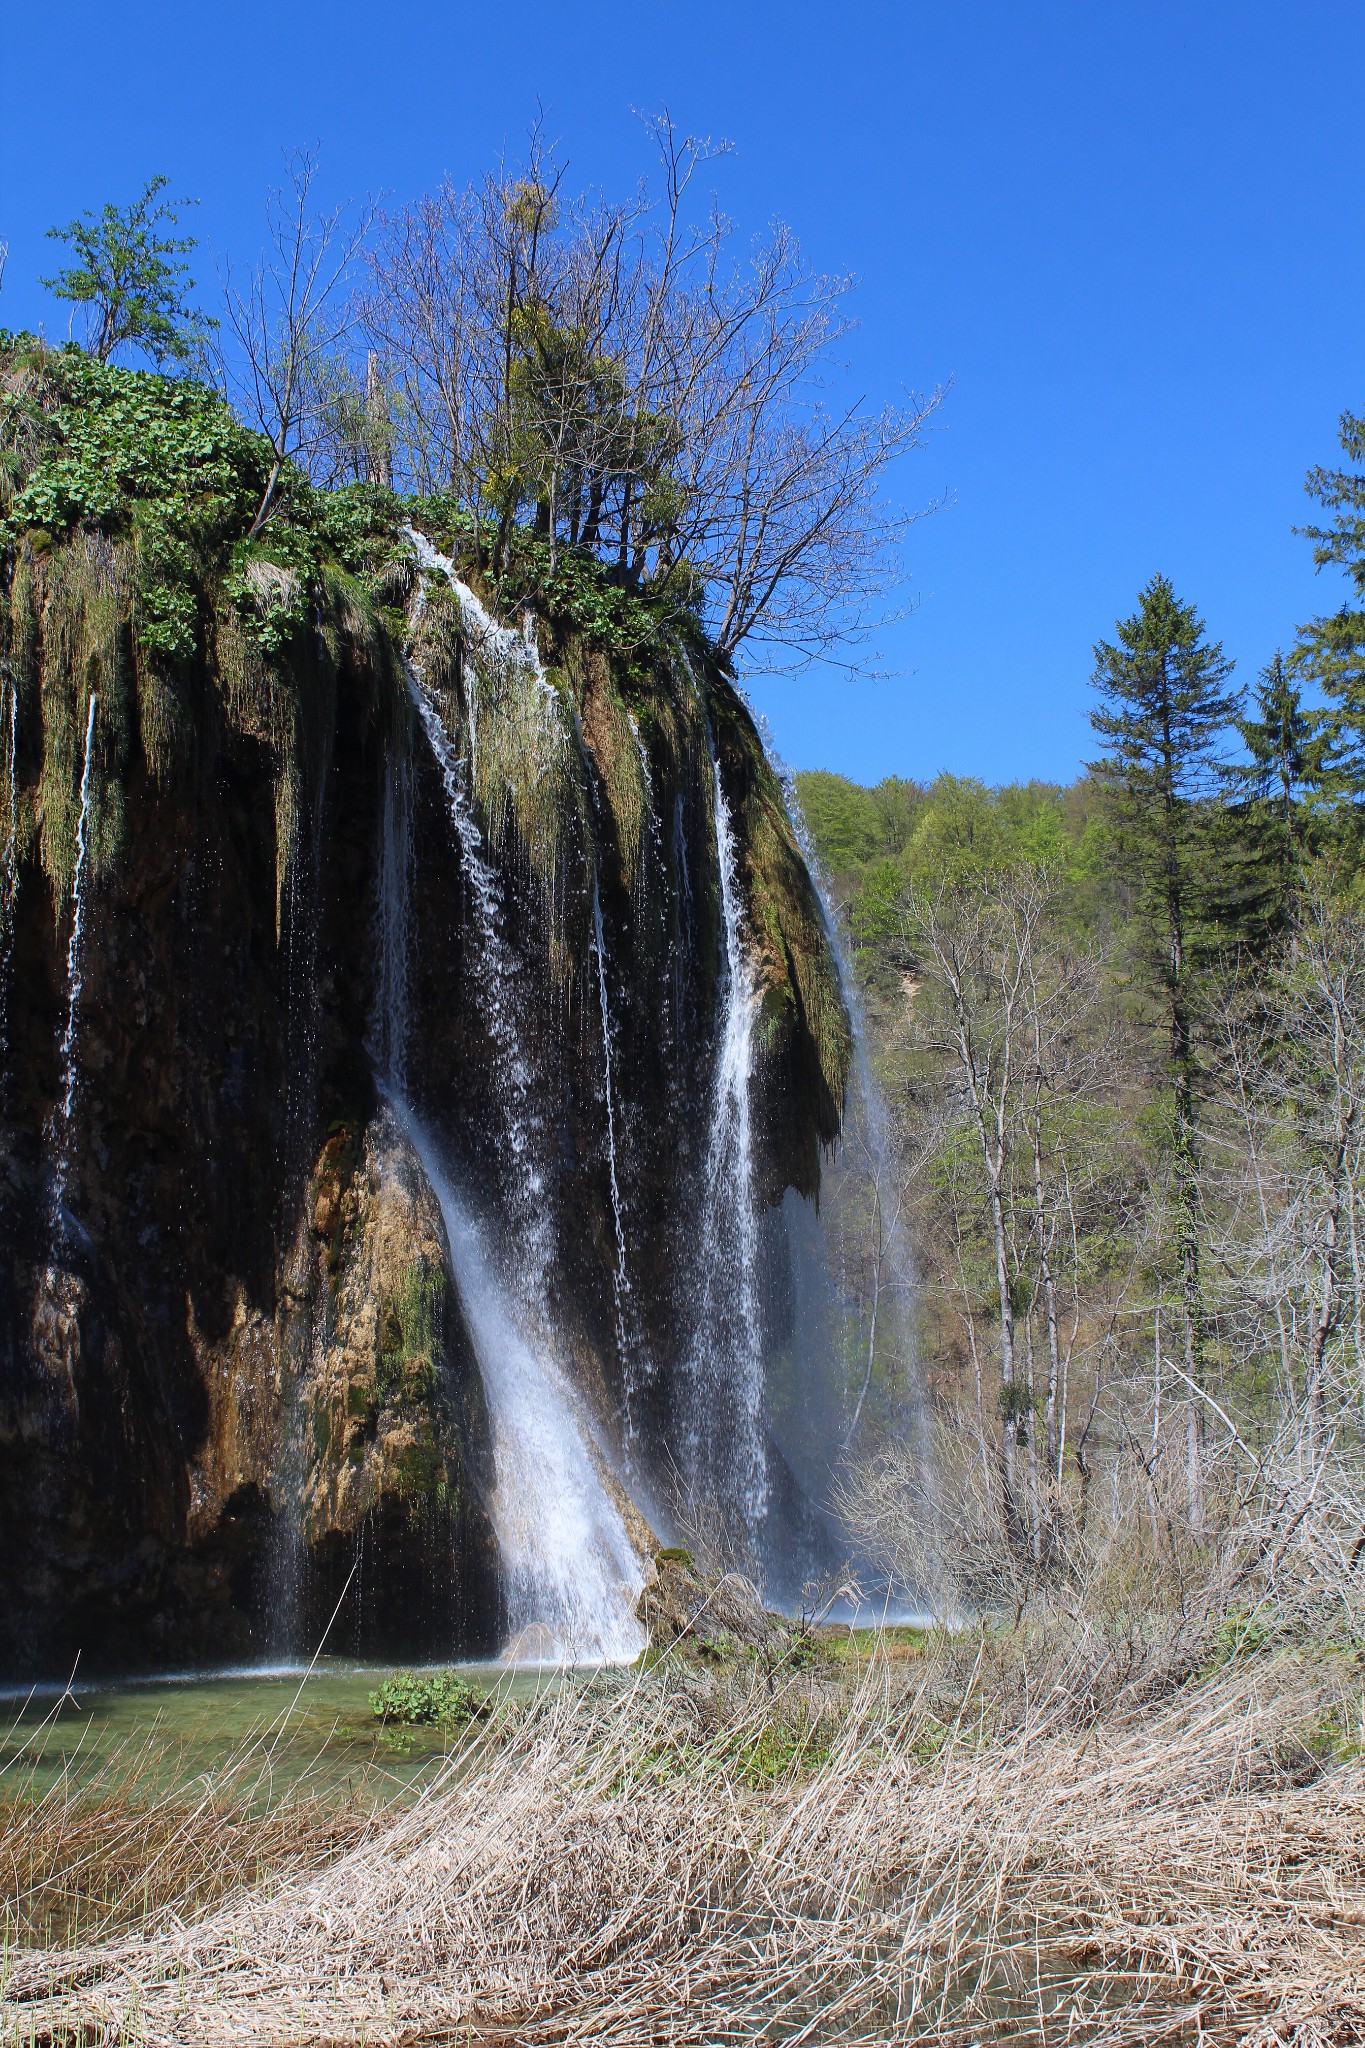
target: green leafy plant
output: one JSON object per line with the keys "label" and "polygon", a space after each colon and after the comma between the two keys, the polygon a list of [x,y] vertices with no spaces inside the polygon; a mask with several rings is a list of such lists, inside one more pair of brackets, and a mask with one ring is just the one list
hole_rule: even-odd
{"label": "green leafy plant", "polygon": [[413,1725],[456,1724],[487,1716],[491,1709],[486,1697],[455,1670],[447,1669],[432,1672],[396,1671],[369,1695],[374,1717],[384,1725]]}

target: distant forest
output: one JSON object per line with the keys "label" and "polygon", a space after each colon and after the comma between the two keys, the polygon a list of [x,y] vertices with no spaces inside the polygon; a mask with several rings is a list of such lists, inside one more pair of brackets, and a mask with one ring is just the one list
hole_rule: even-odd
{"label": "distant forest", "polygon": [[[916,1502],[923,1450],[868,1451],[856,1496],[866,1530],[909,1576],[927,1568],[908,1532],[936,1524],[939,1568],[959,1572],[963,1603],[1008,1599],[1093,1540],[1095,1479],[1106,1476],[1106,1524],[1244,1532],[1247,1473],[1274,1494],[1273,1526],[1311,1486],[1315,1513],[1365,1439],[1365,453],[1365,423],[1346,414],[1340,432],[1349,467],[1308,475],[1326,523],[1307,529],[1318,565],[1346,571],[1354,595],[1343,609],[1305,624],[1245,694],[1200,616],[1158,575],[1093,656],[1095,757],[1075,783],[988,786],[945,772],[926,785],[892,775],[869,789],[825,771],[795,777],[798,804],[840,922],[891,1127],[887,1146],[852,1113],[849,1144],[866,1156],[866,1191],[848,1257],[870,1302],[899,1286],[916,1338],[913,1362],[888,1345],[869,1360],[868,1383],[882,1402],[928,1391],[936,1500]],[[889,1218],[913,1243],[913,1278],[893,1270]],[[986,1555],[999,1583],[976,1583]],[[1120,1512],[1117,1487],[1138,1489]]]}

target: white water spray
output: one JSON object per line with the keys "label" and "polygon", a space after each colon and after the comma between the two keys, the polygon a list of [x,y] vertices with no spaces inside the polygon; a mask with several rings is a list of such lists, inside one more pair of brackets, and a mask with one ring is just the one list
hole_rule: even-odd
{"label": "white water spray", "polygon": [[511,1635],[506,1655],[521,1662],[593,1664],[632,1661],[647,1640],[634,1608],[644,1584],[644,1571],[594,1455],[587,1417],[559,1365],[499,1276],[479,1228],[453,1192],[426,1134],[410,1119],[407,1129],[441,1207],[465,1318],[474,1344],[492,1427],[496,1481],[490,1509],[500,1553]]}
{"label": "white water spray", "polygon": [[[550,1346],[544,1300],[550,1217],[541,1168],[540,1117],[533,1075],[521,1048],[515,999],[518,962],[503,933],[500,887],[475,817],[467,781],[469,766],[457,753],[435,703],[410,663],[408,688],[438,767],[471,896],[475,942],[469,952],[483,1016],[492,1036],[508,1150],[513,1164],[512,1241],[500,1272],[478,1224],[455,1192],[427,1135],[409,1118],[409,1133],[443,1211],[456,1279],[477,1357],[492,1425],[496,1481],[490,1509],[498,1541],[512,1637],[508,1654],[523,1661],[593,1663],[631,1660],[644,1648],[645,1634],[634,1612],[645,1574],[605,1477],[605,1457],[593,1445],[589,1420]],[[533,641],[496,625],[455,574],[453,564],[415,532],[411,536],[423,569],[444,574],[459,599],[476,671],[489,661],[532,667],[549,694]],[[595,925],[606,1050],[610,1165],[617,1240],[618,1331],[624,1333],[625,1254],[615,1153],[615,1099],[600,904]],[[477,690],[466,692],[472,749]],[[408,929],[405,909],[393,922]]]}
{"label": "white water spray", "polygon": [[83,973],[81,956],[84,918],[84,885],[88,846],[90,788],[97,695],[92,692],[89,701],[81,782],[73,880],[73,911],[67,961],[68,1015],[61,1048],[63,1086],[55,1151],[52,1208],[54,1225],[61,1224],[69,1162],[70,1133],[77,1085],[76,1050]]}
{"label": "white water spray", "polygon": [[724,941],[723,1013],[717,1054],[705,1171],[700,1253],[701,1292],[697,1328],[688,1364],[690,1410],[684,1451],[692,1482],[740,1509],[751,1540],[767,1509],[768,1489],[763,1427],[763,1347],[757,1280],[758,1235],[753,1186],[753,1141],[750,1096],[754,1033],[759,997],[753,963],[745,943],[733,829],[713,748],[715,834]]}
{"label": "white water spray", "polygon": [[625,1306],[629,1293],[623,1206],[619,1182],[616,1146],[616,1119],[612,1059],[612,1034],[605,965],[605,942],[599,887],[594,876],[593,893],[593,924],[603,1044],[604,1088],[607,1125],[609,1178],[612,1203],[616,1258],[613,1274],[613,1287],[617,1341],[626,1391],[628,1433],[634,1434],[634,1421],[630,1411],[630,1395],[633,1388],[631,1351],[626,1335]]}

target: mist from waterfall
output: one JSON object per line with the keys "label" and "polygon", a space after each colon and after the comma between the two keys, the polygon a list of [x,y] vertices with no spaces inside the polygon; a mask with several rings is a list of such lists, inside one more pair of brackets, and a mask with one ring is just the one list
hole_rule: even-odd
{"label": "mist from waterfall", "polygon": [[51,1207],[54,1232],[64,1228],[65,1189],[69,1168],[70,1135],[77,1088],[76,1052],[83,979],[82,944],[84,927],[86,870],[88,851],[91,778],[97,695],[92,691],[88,704],[72,886],[73,906],[67,961],[67,1020],[61,1045],[62,1088],[54,1135]]}
{"label": "mist from waterfall", "polygon": [[[875,1446],[888,1426],[913,1445],[932,1486],[929,1413],[918,1364],[914,1332],[915,1266],[907,1205],[908,1185],[885,1096],[873,1067],[868,1026],[843,926],[805,820],[793,778],[778,754],[766,720],[755,719],[771,766],[783,789],[787,811],[816,894],[850,1022],[853,1054],[840,1138],[823,1161],[819,1209],[788,1189],[774,1228],[782,1237],[786,1282],[785,1325],[780,1366],[770,1367],[769,1426],[790,1468],[815,1501],[825,1496],[829,1475]],[[890,1610],[877,1592],[878,1572],[853,1558],[855,1576],[862,1579],[870,1613],[913,1613],[900,1589]],[[773,1399],[774,1379],[802,1389],[800,1401]]]}

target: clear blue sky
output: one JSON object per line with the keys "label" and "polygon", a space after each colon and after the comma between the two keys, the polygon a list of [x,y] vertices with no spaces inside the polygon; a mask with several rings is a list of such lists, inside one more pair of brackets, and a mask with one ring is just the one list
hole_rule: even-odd
{"label": "clear blue sky", "polygon": [[579,182],[620,190],[645,164],[633,110],[667,104],[681,125],[733,140],[737,154],[719,173],[723,201],[746,229],[783,213],[819,266],[861,275],[849,377],[876,399],[953,380],[937,431],[897,481],[907,502],[951,501],[910,535],[912,614],[880,637],[883,682],[829,672],[753,685],[788,758],[872,779],[883,773],[1069,777],[1085,754],[1090,646],[1158,568],[1200,606],[1248,679],[1303,616],[1341,601],[1341,585],[1313,578],[1306,543],[1294,537],[1306,465],[1333,457],[1336,414],[1365,406],[1365,280],[1359,90],[1365,71],[1365,7],[1357,0],[995,0],[614,4],[601,0],[373,7],[350,0],[180,0],[176,3],[9,7],[0,57],[0,232],[11,244],[0,323],[63,325],[35,282],[57,254],[41,230],[106,197],[128,198],[154,169],[203,201],[195,225],[209,247],[250,260],[282,145],[318,140],[331,193],[413,195],[446,171],[463,181],[521,138],[539,97]]}

